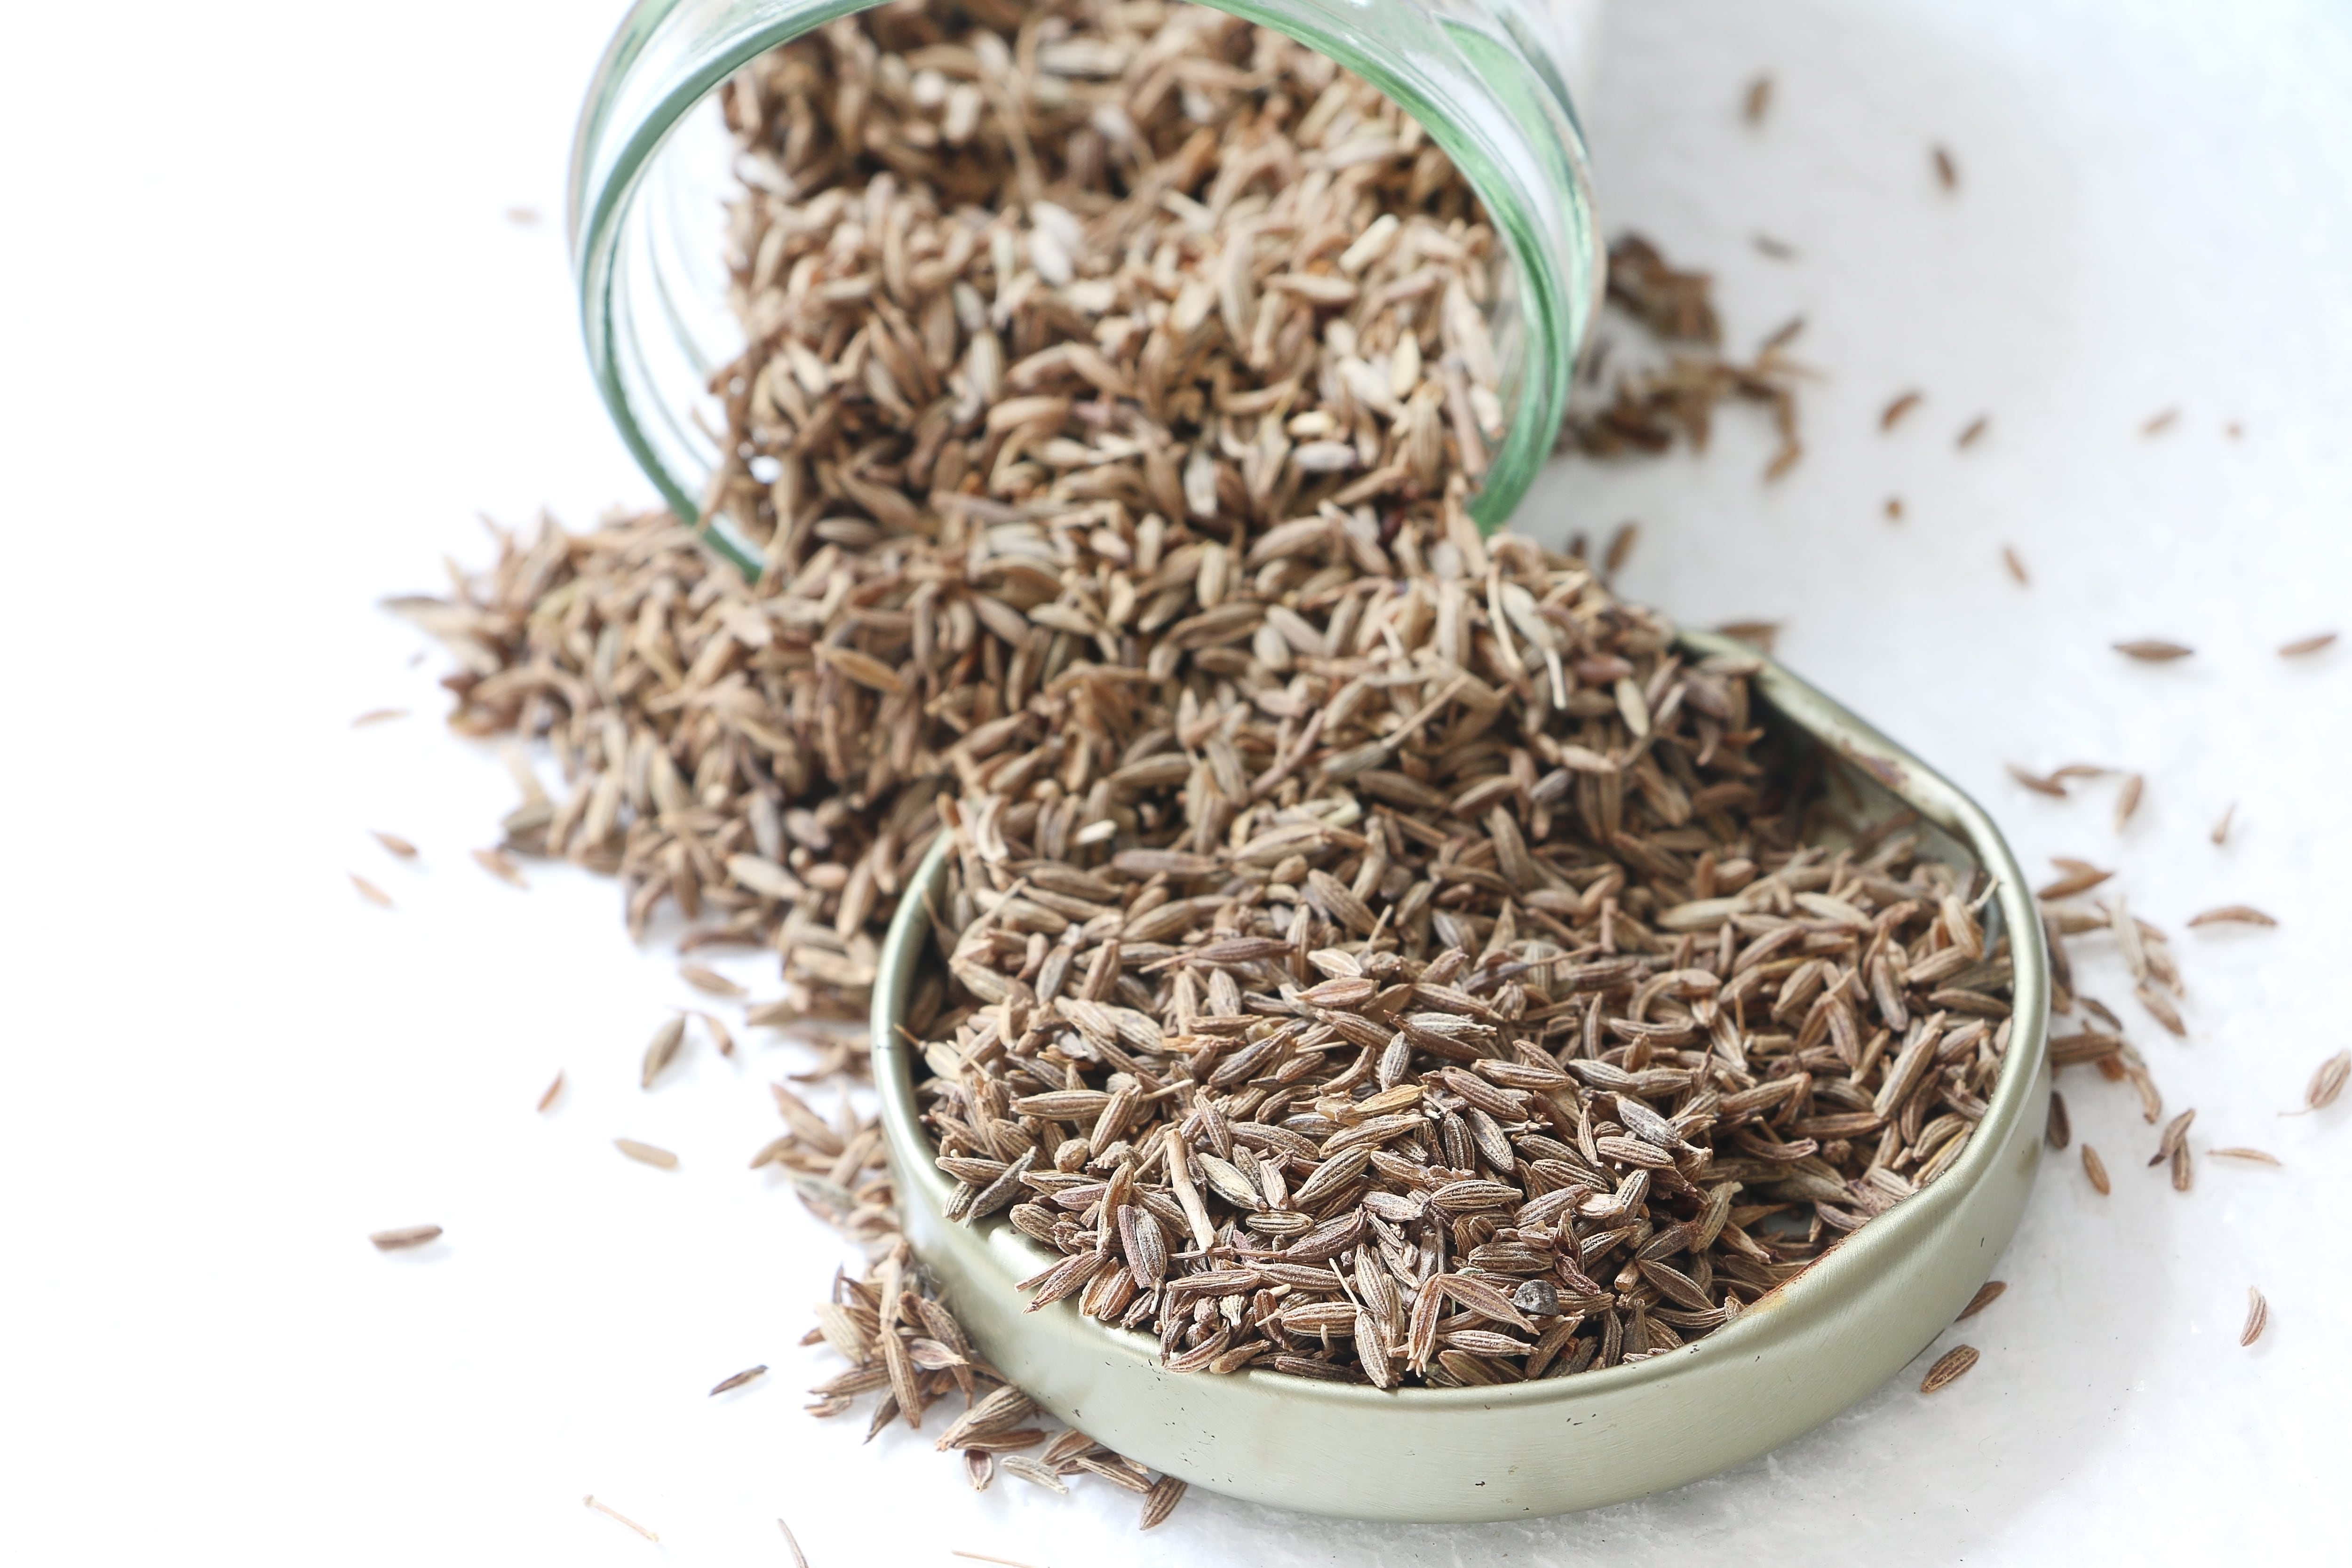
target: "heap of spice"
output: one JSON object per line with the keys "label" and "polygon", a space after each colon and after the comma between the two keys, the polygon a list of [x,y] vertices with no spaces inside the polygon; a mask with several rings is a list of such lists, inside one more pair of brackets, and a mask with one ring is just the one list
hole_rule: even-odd
{"label": "heap of spice", "polygon": [[[1662,1352],[1727,1322],[1835,1241],[1951,1168],[1985,1110],[2008,1037],[2010,959],[1979,922],[1989,884],[1924,855],[1900,816],[1859,832],[1833,808],[1811,750],[1780,741],[1750,710],[1748,657],[1685,658],[1658,616],[1612,599],[1582,563],[1514,538],[1422,537],[1409,521],[1377,572],[1329,525],[1269,530],[1244,560],[1273,591],[1193,603],[1145,653],[1158,681],[1075,665],[985,756],[967,756],[941,943],[950,976],[919,994],[908,1026],[927,1038],[929,1120],[962,1219],[1003,1218],[1063,1258],[1028,1282],[1034,1307],[1069,1297],[1091,1317],[1157,1333],[1169,1367],[1454,1386],[1564,1374]],[[1254,651],[1261,626],[1279,626],[1286,658],[1279,677]],[[1083,796],[1057,787],[1076,757],[1101,773]]]}

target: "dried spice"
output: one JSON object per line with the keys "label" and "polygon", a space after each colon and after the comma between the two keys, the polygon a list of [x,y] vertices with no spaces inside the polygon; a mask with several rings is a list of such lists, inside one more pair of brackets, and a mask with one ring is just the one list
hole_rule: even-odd
{"label": "dried spice", "polygon": [[2190,918],[2185,924],[2191,928],[2213,924],[2245,924],[2262,927],[2276,927],[2277,920],[2249,905],[2233,904],[2205,910]]}
{"label": "dried spice", "polygon": [[2267,1325],[2269,1311],[2266,1299],[2259,1289],[2248,1287],[2248,1310],[2239,1342],[2242,1346],[2250,1346],[2261,1337]]}
{"label": "dried spice", "polygon": [[536,1111],[544,1114],[554,1105],[564,1086],[564,1074],[560,1069],[537,1101]]}
{"label": "dried spice", "polygon": [[2002,552],[2004,565],[2013,579],[2020,586],[2030,586],[2030,578],[2024,564],[2013,547],[2004,546]]}
{"label": "dried spice", "polygon": [[2135,659],[2147,662],[2165,662],[2190,656],[2194,650],[2187,646],[2157,639],[2143,639],[2113,644],[2116,649]]}
{"label": "dried spice", "polygon": [[352,720],[352,728],[363,728],[405,717],[409,710],[395,707],[372,710],[362,713]]}
{"label": "dried spice", "polygon": [[1886,405],[1880,416],[1881,430],[1892,430],[1904,416],[1920,405],[1925,395],[1916,390],[1909,390],[1899,395]]}
{"label": "dried spice", "polygon": [[2277,650],[2282,658],[2299,658],[2325,650],[2337,640],[2338,633],[2327,631],[2288,642]]}
{"label": "dried spice", "polygon": [[2068,1147],[2071,1138],[2071,1121],[2063,1096],[2053,1089],[2045,1124],[2045,1140],[2052,1150],[2062,1151]]}
{"label": "dried spice", "polygon": [[1973,1346],[1960,1345],[1947,1352],[1933,1364],[1922,1381],[1919,1391],[1923,1394],[1934,1394],[1949,1385],[1972,1369],[1979,1360],[1979,1352]]}
{"label": "dried spice", "polygon": [[2172,427],[2179,420],[2179,411],[2176,408],[2167,408],[2151,416],[2141,425],[2140,431],[2143,437],[2154,437],[2161,434]]}
{"label": "dried spice", "polygon": [[371,1234],[369,1240],[381,1251],[394,1251],[422,1246],[436,1239],[445,1233],[439,1225],[422,1225],[385,1230]]}
{"label": "dried spice", "polygon": [[371,830],[373,836],[387,852],[401,859],[415,859],[420,852],[414,844],[399,836],[380,830]]}
{"label": "dried spice", "polygon": [[2276,1167],[2284,1164],[2277,1157],[2259,1149],[2239,1146],[2214,1148],[2210,1152],[2214,1156]]}
{"label": "dried spice", "polygon": [[369,903],[380,908],[389,910],[394,907],[394,902],[389,894],[373,883],[355,873],[349,873],[352,883],[362,898]]}
{"label": "dried spice", "polygon": [[666,1170],[675,1170],[679,1164],[679,1158],[672,1152],[627,1138],[617,1138],[613,1141],[616,1148],[628,1159]]}
{"label": "dried spice", "polygon": [[1998,1299],[2007,1289],[2006,1282],[1999,1280],[1988,1280],[1972,1297],[1957,1317],[1956,1321],[1967,1320],[1981,1311]]}
{"label": "dried spice", "polygon": [[2084,1172],[2094,1188],[2104,1197],[2111,1194],[2111,1184],[2104,1163],[2094,1147],[2085,1142],[2082,1152],[2082,1162]]}
{"label": "dried spice", "polygon": [[709,1392],[711,1397],[742,1386],[765,1374],[769,1368],[763,1363],[751,1367],[729,1376],[712,1387]]}
{"label": "dried spice", "polygon": [[1764,121],[1772,102],[1775,84],[1772,77],[1767,74],[1759,76],[1750,81],[1743,96],[1742,108],[1743,118],[1749,125],[1759,125]]}
{"label": "dried spice", "polygon": [[650,1542],[658,1542],[660,1539],[656,1533],[597,1500],[593,1494],[583,1498],[585,1508],[606,1515]]}
{"label": "dried spice", "polygon": [[2320,1110],[2332,1104],[2342,1091],[2348,1078],[2352,1078],[2352,1051],[2344,1051],[2328,1058],[2315,1072],[2307,1088],[2305,1112]]}
{"label": "dried spice", "polygon": [[476,863],[494,877],[518,889],[528,890],[529,885],[519,866],[502,848],[476,848],[469,852]]}
{"label": "dried spice", "polygon": [[1930,148],[1931,164],[1939,186],[1948,193],[1956,191],[1959,184],[1957,165],[1949,151],[1939,144]]}

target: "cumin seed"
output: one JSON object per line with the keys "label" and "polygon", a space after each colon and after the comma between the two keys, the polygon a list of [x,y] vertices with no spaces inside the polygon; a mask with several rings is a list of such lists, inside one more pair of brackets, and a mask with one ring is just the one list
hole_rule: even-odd
{"label": "cumin seed", "polygon": [[437,1225],[420,1225],[371,1233],[369,1239],[380,1251],[392,1251],[413,1247],[430,1243],[443,1235],[443,1227]]}
{"label": "cumin seed", "polygon": [[1964,1344],[1954,1347],[1935,1363],[1922,1380],[1919,1391],[1924,1394],[1932,1394],[1948,1386],[1972,1369],[1980,1358],[1977,1348]]}

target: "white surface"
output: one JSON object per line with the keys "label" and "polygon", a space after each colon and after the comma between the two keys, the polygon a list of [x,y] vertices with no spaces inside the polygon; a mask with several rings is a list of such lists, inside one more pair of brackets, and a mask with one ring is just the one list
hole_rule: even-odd
{"label": "white surface", "polygon": [[[1899,1380],[1841,1421],[1739,1472],[1608,1512],[1517,1526],[1423,1531],[1330,1524],[1197,1496],[1148,1539],[1124,1493],[1054,1500],[1008,1479],[977,1499],[929,1442],[803,1417],[798,1391],[831,1363],[795,1342],[841,1249],[745,1159],[774,1129],[762,1081],[797,1058],[768,1042],[725,1064],[702,1048],[651,1095],[634,1087],[636,1055],[678,985],[667,955],[626,944],[610,885],[544,869],[519,894],[468,863],[510,797],[496,762],[438,733],[434,675],[371,601],[485,553],[475,509],[522,522],[542,500],[573,520],[642,493],[587,391],[554,226],[570,116],[613,7],[442,3],[383,8],[40,7],[0,52],[8,243],[0,252],[0,446],[15,542],[5,637],[13,686],[0,1179],[0,1557],[28,1563],[782,1563],[781,1513],[821,1568],[989,1552],[1031,1563],[1458,1563],[2321,1562],[2336,1552],[2348,1323],[2338,1237],[2352,1181],[2352,1111],[2277,1120],[2347,1032],[2352,648],[2290,667],[2275,644],[2352,618],[2352,15],[2337,5],[1641,1],[1616,8],[1593,121],[1608,211],[1717,273],[1737,342],[1805,310],[1807,460],[1768,490],[1761,422],[1735,412],[1705,458],[1561,473],[1522,514],[1545,533],[1643,522],[1626,586],[1694,620],[1786,616],[1783,653],[1986,799],[2027,856],[2086,855],[2157,921],[2243,899],[2282,917],[2276,932],[2180,932],[2191,1038],[2162,1037],[2101,957],[2084,983],[2123,1012],[2198,1142],[2271,1147],[2284,1172],[2204,1163],[2188,1198],[2140,1166],[2154,1141],[2124,1089],[2068,1074],[2076,1132],[2107,1152],[2116,1195],[2094,1198],[2070,1155],[2047,1163],[1997,1305],[1968,1329],[1983,1364],[1932,1401]],[[2146,770],[2148,801],[2118,843],[2104,785],[2063,805],[2024,795],[2000,771],[2081,758]],[[378,1257],[367,1231],[429,1220],[449,1231],[428,1255]],[[2196,644],[2181,666],[2132,667],[2105,645],[2138,635]],[[1761,68],[1780,79],[1769,124],[1738,123],[1740,89]],[[677,1149],[673,1175],[623,1162],[616,1133]],[[2236,1347],[2247,1284],[2274,1303],[2268,1338]],[[580,1506],[591,1491],[663,1533],[657,1548]],[[1927,143],[1951,145],[1965,184],[1948,198],[1928,178]],[[1875,411],[1912,384],[1927,405],[1885,437]],[[368,826],[416,838],[421,868],[389,862]],[[705,1388],[760,1360],[773,1375],[719,1402]],[[354,733],[352,715],[390,702],[417,717]],[[348,870],[389,888],[397,913],[362,906]],[[1747,247],[1758,227],[1801,247],[1789,265]],[[558,1066],[572,1086],[546,1120],[530,1108]],[[1962,455],[1951,435],[1987,410],[1991,434]],[[2217,851],[2204,835],[2233,798],[2239,830]],[[2004,541],[2032,568],[2030,590],[2002,574]],[[2149,441],[2139,422],[2176,404],[2179,426]]]}

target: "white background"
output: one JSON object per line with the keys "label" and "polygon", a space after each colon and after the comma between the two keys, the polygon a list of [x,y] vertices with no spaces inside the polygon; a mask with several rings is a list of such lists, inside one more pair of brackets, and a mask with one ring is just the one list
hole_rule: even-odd
{"label": "white background", "polygon": [[[2075,1133],[2105,1152],[2116,1193],[2096,1199],[2070,1154],[2046,1163],[1969,1378],[1927,1400],[1911,1372],[1828,1427],[1733,1474],[1617,1510],[1519,1525],[1423,1531],[1323,1522],[1195,1495],[1153,1536],[1133,1535],[1134,1500],[1095,1485],[1063,1503],[1007,1479],[977,1498],[928,1440],[803,1417],[798,1392],[833,1363],[796,1342],[842,1249],[747,1157],[776,1130],[763,1082],[804,1058],[768,1038],[724,1063],[701,1046],[652,1094],[635,1088],[636,1056],[680,986],[664,952],[630,947],[610,884],[544,868],[518,893],[469,864],[512,795],[497,761],[440,731],[434,658],[372,603],[487,555],[476,510],[522,524],[544,503],[575,524],[646,490],[608,434],[583,373],[557,217],[571,118],[614,5],[429,1],[401,5],[21,6],[0,55],[0,493],[7,506],[5,984],[0,989],[0,1557],[25,1563],[780,1563],[784,1515],[819,1568],[990,1552],[1032,1563],[1465,1563],[2321,1562],[2339,1550],[2352,1110],[2279,1120],[2347,1030],[2352,647],[2289,665],[2275,645],[2352,619],[2352,14],[2337,4],[1643,0],[1615,7],[1591,120],[1606,215],[1716,272],[1736,344],[1804,311],[1806,461],[1767,489],[1762,420],[1734,411],[1704,458],[1559,471],[1520,514],[1542,536],[1643,522],[1624,586],[1692,621],[1784,617],[1783,655],[1979,793],[2036,868],[2053,852],[2114,865],[2135,908],[2176,931],[2191,1035],[2176,1043],[2133,1006],[2109,954],[2084,956],[2084,987],[2119,1007],[2198,1145],[2260,1143],[2284,1171],[2203,1163],[2189,1197],[2141,1165],[2154,1141],[2126,1090],[2070,1072]],[[2144,770],[2148,799],[2118,839],[2105,784],[2063,804],[2023,794],[2001,770],[2082,760]],[[2242,900],[2281,917],[2277,931],[2180,931],[2187,914]],[[432,1220],[449,1237],[423,1254],[379,1257],[368,1231]],[[2194,643],[2180,665],[2131,666],[2107,645],[2135,636]],[[608,1141],[625,1133],[679,1151],[675,1174],[625,1163]],[[1769,68],[1780,91],[1760,132],[1738,119],[1744,81]],[[662,1532],[656,1547],[580,1506],[592,1491]],[[2235,1344],[2251,1283],[2274,1303],[2268,1337]],[[1891,436],[1875,412],[1914,385],[1927,401]],[[715,1401],[712,1382],[763,1360],[771,1378]],[[421,865],[392,863],[367,827],[418,840]],[[1932,140],[1958,158],[1956,196],[1929,179]],[[395,913],[357,900],[351,870],[391,889]],[[531,1107],[559,1066],[572,1088],[545,1119]],[[415,716],[354,732],[352,716],[383,704]],[[1793,263],[1749,248],[1759,228],[1799,247]]]}

